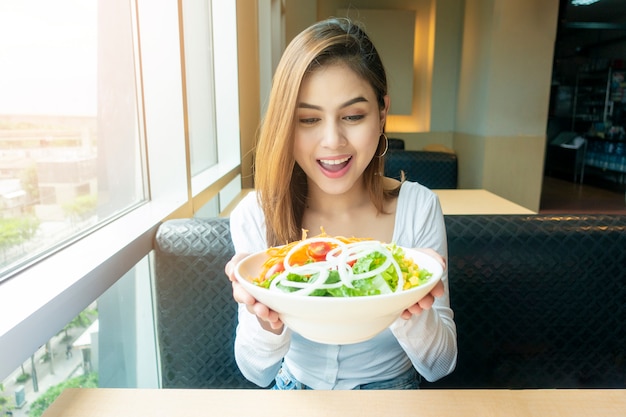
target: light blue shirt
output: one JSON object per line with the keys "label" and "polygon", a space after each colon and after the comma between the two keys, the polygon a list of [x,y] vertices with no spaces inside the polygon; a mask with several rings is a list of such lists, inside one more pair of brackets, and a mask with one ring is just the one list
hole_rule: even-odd
{"label": "light blue shirt", "polygon": [[[261,387],[270,386],[283,362],[293,376],[304,384],[315,389],[351,389],[361,384],[392,379],[406,371],[412,366],[428,381],[434,381],[452,372],[456,364],[457,350],[455,325],[450,307],[447,271],[442,278],[446,292],[444,296],[437,298],[432,308],[408,320],[398,318],[389,328],[368,341],[346,345],[330,345],[313,342],[297,334],[286,327],[280,336],[262,329],[256,317],[243,306],[239,305],[238,322],[235,344],[235,354],[238,365],[244,376]],[[397,203],[395,223],[392,241],[400,246],[416,248],[432,248],[447,259],[447,242],[444,219],[436,194],[422,185],[406,181],[401,188]],[[237,253],[254,253],[267,249],[264,217],[255,193],[246,196],[234,210],[230,218],[232,240]]]}

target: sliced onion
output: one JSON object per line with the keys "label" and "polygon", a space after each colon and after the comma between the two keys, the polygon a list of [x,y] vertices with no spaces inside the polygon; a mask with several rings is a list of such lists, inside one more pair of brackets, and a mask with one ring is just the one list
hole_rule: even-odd
{"label": "sliced onion", "polygon": [[318,237],[316,238],[311,238],[300,242],[295,245],[289,251],[286,255],[284,259],[284,266],[286,271],[292,270],[295,266],[290,265],[289,261],[291,257],[296,251],[302,247],[311,244],[309,243],[320,242],[333,243],[339,246],[346,246],[343,242],[337,239],[324,237]]}
{"label": "sliced onion", "polygon": [[[276,276],[270,284],[270,289],[277,289],[278,284],[298,289],[292,294],[307,295],[318,289],[327,289],[338,288],[343,285],[350,288],[354,288],[354,281],[373,277],[381,274],[393,264],[398,277],[398,282],[395,292],[402,291],[404,284],[404,278],[399,265],[385,245],[377,241],[361,241],[347,244],[335,238],[320,237],[309,239],[298,243],[285,255],[284,264],[285,270]],[[303,265],[290,265],[289,261],[292,255],[303,246],[314,242],[324,242],[337,245],[327,253],[325,261],[314,262]],[[356,275],[348,263],[368,255],[375,251],[380,252],[386,258],[382,265],[371,271]],[[318,275],[309,282],[294,282],[286,279],[289,273],[301,275]],[[340,278],[339,282],[331,284],[326,283],[331,270],[336,270]],[[391,293],[391,288],[387,285]]]}

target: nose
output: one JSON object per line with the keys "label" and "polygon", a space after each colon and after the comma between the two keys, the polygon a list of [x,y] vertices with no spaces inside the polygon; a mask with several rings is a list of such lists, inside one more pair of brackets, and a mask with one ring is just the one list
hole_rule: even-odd
{"label": "nose", "polygon": [[322,146],[331,149],[338,149],[346,144],[347,140],[343,131],[338,123],[330,122],[325,125],[323,132]]}

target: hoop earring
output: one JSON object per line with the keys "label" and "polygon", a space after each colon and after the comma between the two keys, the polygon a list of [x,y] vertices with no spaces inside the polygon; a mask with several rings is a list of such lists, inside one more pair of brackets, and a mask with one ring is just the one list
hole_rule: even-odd
{"label": "hoop earring", "polygon": [[[379,155],[375,155],[376,157],[380,158],[384,157],[388,150],[388,145],[389,145],[387,136],[383,133],[381,133],[381,137],[384,137],[385,143],[385,147],[383,152]],[[380,136],[379,139],[380,141]]]}

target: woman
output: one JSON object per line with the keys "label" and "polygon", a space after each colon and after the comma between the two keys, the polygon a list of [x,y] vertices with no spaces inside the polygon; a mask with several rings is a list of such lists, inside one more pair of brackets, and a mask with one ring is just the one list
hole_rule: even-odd
{"label": "woman", "polygon": [[233,271],[235,263],[247,254],[300,239],[304,228],[313,236],[323,229],[329,235],[367,237],[408,247],[425,248],[445,266],[447,251],[444,220],[436,194],[416,183],[383,177],[383,157],[388,146],[384,130],[389,104],[385,71],[377,51],[362,29],[347,19],[329,19],[312,25],[295,38],[286,49],[276,71],[267,112],[260,133],[255,162],[255,192],[248,195],[231,214],[231,232],[236,254],[226,267],[226,272],[232,282],[234,299],[239,303],[239,321],[235,345],[237,363],[245,377],[260,386],[268,386],[275,380],[275,389],[398,389],[418,387],[420,375],[433,382],[453,371],[456,361],[456,330],[449,304],[447,274],[432,292],[407,310],[385,331],[368,341],[349,345],[326,345],[310,341],[285,327],[276,313],[257,301],[236,282]]}

